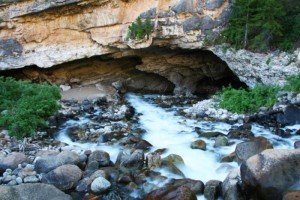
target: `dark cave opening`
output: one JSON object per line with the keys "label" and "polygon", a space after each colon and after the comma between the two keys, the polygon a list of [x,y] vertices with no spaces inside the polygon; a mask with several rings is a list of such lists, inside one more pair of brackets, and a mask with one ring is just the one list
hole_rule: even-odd
{"label": "dark cave opening", "polygon": [[67,85],[73,88],[96,84],[101,84],[111,86],[119,82],[120,88],[130,92],[151,93],[170,94],[173,92],[177,94],[194,94],[198,95],[209,94],[213,94],[224,86],[230,85],[236,88],[247,86],[239,80],[229,68],[225,62],[209,51],[203,50],[192,50],[172,49],[155,47],[151,47],[146,49],[132,50],[116,54],[110,54],[77,60],[65,63],[48,68],[40,68],[36,66],[30,66],[19,69],[15,69],[4,71],[0,71],[0,76],[12,76],[18,79],[23,79],[30,80],[34,82],[47,82],[51,84],[62,85]]}

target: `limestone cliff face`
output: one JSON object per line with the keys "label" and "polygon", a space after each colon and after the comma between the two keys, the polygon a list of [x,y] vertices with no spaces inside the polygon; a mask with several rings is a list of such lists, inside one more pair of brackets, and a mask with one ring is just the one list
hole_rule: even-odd
{"label": "limestone cliff face", "polygon": [[[226,22],[231,9],[231,3],[227,0],[2,0],[0,3],[0,15],[2,19],[0,34],[0,69],[3,70],[17,68],[32,65],[44,68],[62,63],[92,56],[125,51],[131,48],[144,48],[151,45],[162,46],[167,46],[172,48],[201,49],[204,45],[204,41],[208,38],[212,38],[218,34]],[[128,27],[139,16],[142,18],[150,17],[154,28],[150,40],[138,43],[126,40]]]}

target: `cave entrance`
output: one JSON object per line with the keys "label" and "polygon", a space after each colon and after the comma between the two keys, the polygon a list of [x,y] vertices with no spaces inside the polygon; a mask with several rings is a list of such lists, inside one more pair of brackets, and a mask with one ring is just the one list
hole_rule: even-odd
{"label": "cave entrance", "polygon": [[128,91],[135,92],[169,94],[174,93],[178,95],[205,94],[213,94],[222,87],[230,84],[234,87],[242,87],[246,86],[234,75],[225,62],[209,51],[201,50],[192,50],[172,49],[155,47],[151,47],[146,49],[132,50],[77,60],[52,67],[44,69],[33,66],[26,67],[19,69],[5,71],[1,71],[0,75],[7,76],[13,76],[19,79],[28,79],[37,82],[44,82],[76,88],[84,86],[94,85],[112,87],[122,92]]}

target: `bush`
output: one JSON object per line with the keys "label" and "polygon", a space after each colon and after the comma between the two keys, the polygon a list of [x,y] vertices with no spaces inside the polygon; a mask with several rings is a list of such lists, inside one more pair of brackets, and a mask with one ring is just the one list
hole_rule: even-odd
{"label": "bush", "polygon": [[152,31],[152,27],[150,18],[147,18],[143,23],[140,17],[139,16],[136,20],[136,22],[133,22],[128,28],[128,38],[135,40],[142,40],[146,35],[148,40]]}
{"label": "bush", "polygon": [[276,101],[276,95],[279,90],[279,88],[274,86],[257,85],[252,89],[248,90],[242,89],[235,89],[231,87],[223,88],[222,91],[219,95],[221,100],[219,106],[232,112],[239,113],[252,113],[256,111],[260,107],[269,107],[273,106]]}
{"label": "bush", "polygon": [[287,82],[284,87],[284,89],[290,91],[299,93],[300,91],[300,74],[296,75],[294,75],[287,78]]}
{"label": "bush", "polygon": [[25,137],[33,135],[38,128],[43,128],[47,127],[46,119],[51,115],[56,112],[59,108],[57,101],[60,97],[59,87],[51,86],[47,84],[38,84],[32,83],[28,81],[18,81],[12,78],[8,78],[0,77],[0,97],[1,101],[0,108],[0,126],[8,130],[11,136],[15,136],[19,139]]}

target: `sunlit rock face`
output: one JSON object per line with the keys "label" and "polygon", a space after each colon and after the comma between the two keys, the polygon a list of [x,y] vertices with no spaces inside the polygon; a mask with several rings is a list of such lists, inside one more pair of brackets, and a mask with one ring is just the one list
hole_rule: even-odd
{"label": "sunlit rock face", "polygon": [[[226,22],[231,9],[231,3],[227,0],[116,0],[56,0],[50,1],[18,0],[3,0],[0,4],[0,15],[2,19],[0,35],[0,69],[3,70],[33,65],[44,68],[67,62],[92,56],[125,51],[132,48],[138,49],[147,47],[151,45],[172,47],[170,48],[200,49],[204,46],[204,42],[218,35]],[[128,26],[135,21],[138,16],[142,18],[150,17],[153,25],[153,32],[149,40],[138,42],[127,40]]]}

